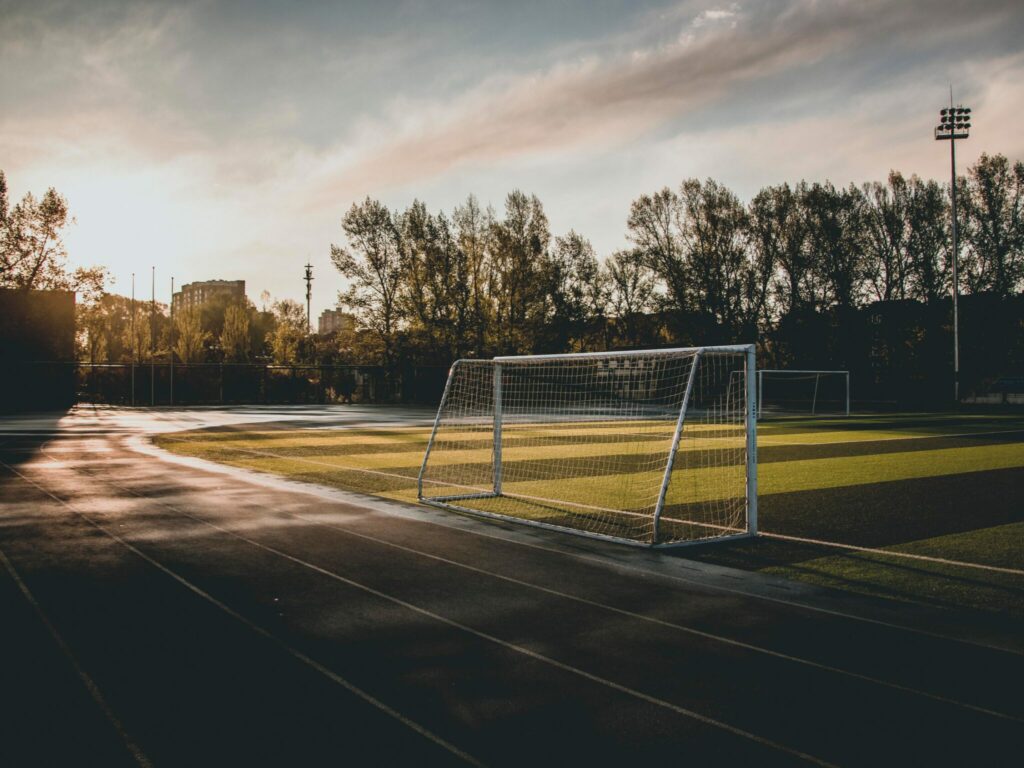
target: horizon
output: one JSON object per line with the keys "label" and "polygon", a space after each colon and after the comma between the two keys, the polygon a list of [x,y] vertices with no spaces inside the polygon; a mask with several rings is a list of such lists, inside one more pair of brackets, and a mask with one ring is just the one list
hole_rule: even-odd
{"label": "horizon", "polygon": [[692,177],[717,179],[746,200],[769,184],[831,181],[837,186],[884,180],[890,170],[948,181],[948,149],[930,134],[952,85],[954,100],[975,110],[971,138],[957,147],[961,173],[984,152],[1024,158],[1024,140],[1014,120],[1024,96],[1024,17],[1016,3],[991,0],[962,8],[926,1],[817,4],[798,0],[726,3],[585,4],[576,0],[554,7],[412,2],[319,7],[265,2],[240,9],[228,3],[102,3],[83,8],[55,3],[5,3],[0,45],[0,78],[8,107],[0,120],[0,155],[13,200],[54,187],[67,198],[76,223],[65,235],[72,265],[107,265],[114,280],[109,292],[128,296],[132,270],[148,296],[148,270],[156,266],[158,301],[170,301],[170,283],[242,279],[254,305],[263,291],[304,304],[303,265],[314,264],[313,318],[334,305],[343,280],[329,261],[330,244],[344,242],[339,220],[352,204],[371,196],[396,209],[421,199],[431,211],[449,211],[471,194],[500,211],[506,194],[517,188],[541,198],[555,235],[574,229],[590,240],[601,258],[626,245],[626,219],[632,199]]}

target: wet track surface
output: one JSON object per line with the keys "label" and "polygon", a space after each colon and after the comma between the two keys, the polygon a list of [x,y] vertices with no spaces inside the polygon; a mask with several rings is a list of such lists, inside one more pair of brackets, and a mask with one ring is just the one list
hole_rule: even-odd
{"label": "wet track surface", "polygon": [[67,415],[0,420],[0,605],[3,611],[3,725],[0,765],[447,764],[633,764],[654,759],[703,764],[978,765],[1011,763],[1024,733],[1024,642],[994,627],[974,630],[957,615],[862,600],[853,605],[811,588],[767,583],[760,577],[541,531],[529,531],[335,493],[308,494],[290,485],[172,460],[142,445],[145,434],[226,423],[282,423],[290,428],[427,422],[425,411],[342,407],[132,412],[81,408]]}

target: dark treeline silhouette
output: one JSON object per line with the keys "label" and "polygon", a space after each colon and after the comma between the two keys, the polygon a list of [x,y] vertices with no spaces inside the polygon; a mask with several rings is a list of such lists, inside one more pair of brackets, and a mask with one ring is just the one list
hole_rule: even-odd
{"label": "dark treeline silhouette", "polygon": [[[839,188],[828,182],[766,187],[746,204],[718,181],[693,179],[636,199],[629,209],[626,228],[631,247],[599,259],[587,239],[575,231],[553,236],[540,199],[516,190],[508,195],[501,215],[470,197],[449,215],[415,202],[405,211],[391,211],[373,198],[352,206],[341,221],[347,244],[332,246],[332,261],[352,286],[338,298],[359,320],[362,362],[391,366],[401,361],[446,364],[459,357],[758,341],[762,365],[777,367],[827,367],[854,370],[862,399],[923,401],[951,397],[951,248],[948,186],[893,171],[886,181]],[[1021,290],[1024,285],[1024,164],[984,154],[958,183],[961,293],[967,295],[963,307],[964,368],[974,365],[970,383],[980,387],[986,378],[1019,371],[1021,364]]]}

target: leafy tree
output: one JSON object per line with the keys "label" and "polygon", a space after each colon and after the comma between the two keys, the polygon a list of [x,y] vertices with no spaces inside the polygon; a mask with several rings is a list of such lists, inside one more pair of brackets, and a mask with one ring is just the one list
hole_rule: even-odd
{"label": "leafy tree", "polygon": [[814,289],[807,239],[808,235],[806,219],[800,202],[806,185],[801,184],[795,191],[787,183],[777,186],[764,188],[753,198],[749,206],[750,243],[753,250],[759,283],[766,296],[766,311],[773,305],[776,312],[783,315],[813,304]]}
{"label": "leafy tree", "polygon": [[87,302],[98,300],[107,279],[107,270],[101,267],[79,268],[69,272],[67,266],[67,254],[63,239],[63,231],[73,220],[69,215],[67,200],[51,187],[39,200],[29,192],[17,205],[9,207],[6,178],[0,170],[0,286],[32,290],[41,289],[78,291]]}
{"label": "leafy tree", "polygon": [[511,353],[532,351],[544,316],[544,260],[550,241],[549,225],[540,200],[534,195],[529,196],[517,190],[507,195],[504,219],[493,226],[493,256],[497,343],[501,351]]}
{"label": "leafy tree", "polygon": [[175,334],[174,353],[181,362],[186,364],[190,363],[201,362],[205,351],[205,346],[212,336],[202,328],[200,308],[194,307],[187,307],[176,313],[174,318]]}
{"label": "leafy tree", "polygon": [[689,310],[693,304],[689,265],[685,258],[684,247],[679,234],[682,205],[678,195],[667,187],[652,195],[643,195],[631,204],[627,225],[628,237],[647,266],[656,274],[666,287],[668,303],[681,310]]}
{"label": "leafy tree", "polygon": [[935,181],[923,181],[915,175],[908,182],[908,198],[906,211],[908,232],[906,243],[910,273],[910,293],[912,297],[929,303],[934,302],[947,294],[949,286],[948,255],[950,247],[949,207],[943,188]]}
{"label": "leafy tree", "polygon": [[647,265],[641,254],[636,250],[621,250],[612,254],[607,260],[604,267],[608,285],[610,307],[616,319],[618,327],[627,345],[638,346],[644,342],[641,332],[643,316],[652,311],[654,307],[656,284],[655,274]]}
{"label": "leafy tree", "polygon": [[401,257],[403,274],[401,296],[404,314],[430,346],[434,360],[446,363],[461,355],[469,344],[469,321],[471,316],[472,276],[467,255],[459,246],[448,219],[442,214],[432,216],[418,200],[401,216]]}
{"label": "leafy tree", "polygon": [[868,283],[873,293],[879,300],[886,301],[906,298],[910,287],[909,279],[913,269],[912,257],[908,245],[911,231],[909,217],[911,188],[900,172],[890,171],[887,184],[876,182],[865,184],[862,189],[865,201],[863,222],[865,231],[866,258],[865,271]]}
{"label": "leafy tree", "polygon": [[859,301],[865,277],[865,266],[863,237],[865,213],[865,200],[862,192],[854,186],[838,190],[830,183],[821,184],[815,183],[804,191],[802,202],[808,225],[808,243],[812,256],[812,269],[824,290],[821,300],[823,305],[833,305],[843,309],[853,308]]}
{"label": "leafy tree", "polygon": [[399,227],[389,210],[380,202],[368,198],[361,204],[354,204],[344,217],[341,223],[350,247],[331,245],[331,260],[342,275],[351,281],[351,287],[339,296],[340,303],[351,309],[362,325],[372,330],[380,338],[383,362],[388,365],[394,362],[395,335],[399,328],[401,317],[399,297],[403,276]]}
{"label": "leafy tree", "polygon": [[271,350],[274,363],[288,365],[299,362],[302,344],[307,335],[306,330],[305,308],[299,303],[293,300],[286,299],[276,302],[273,306],[277,322],[276,327],[271,337]]}
{"label": "leafy tree", "polygon": [[571,230],[566,236],[555,238],[555,246],[549,253],[546,266],[547,296],[550,304],[550,310],[545,322],[548,332],[552,351],[562,351],[570,348],[570,340],[575,339],[583,350],[587,344],[587,323],[593,320],[603,320],[607,303],[607,291],[604,274],[600,271],[598,261],[591,243],[581,235]]}
{"label": "leafy tree", "polygon": [[679,234],[689,266],[691,288],[697,308],[710,314],[719,325],[734,332],[743,326],[747,307],[759,311],[762,299],[754,296],[751,266],[747,256],[747,216],[745,208],[730,190],[710,179],[704,182],[690,178],[681,184],[680,197],[683,212],[679,224]]}
{"label": "leafy tree", "polygon": [[1003,298],[1021,289],[1024,276],[1024,162],[1019,161],[1011,165],[1005,156],[982,154],[977,163],[968,171],[967,195],[963,196],[965,220],[964,239],[968,249],[965,260],[967,284],[973,292],[990,291]]}
{"label": "leafy tree", "polygon": [[452,216],[458,245],[464,255],[468,272],[470,297],[468,321],[473,350],[478,357],[484,354],[493,329],[494,317],[494,304],[492,298],[494,286],[491,252],[493,247],[494,215],[492,208],[482,209],[474,196],[470,195],[464,204],[455,208]]}
{"label": "leafy tree", "polygon": [[250,309],[244,304],[236,301],[227,306],[224,313],[223,327],[220,336],[220,344],[225,360],[233,362],[245,362],[248,358],[250,347]]}

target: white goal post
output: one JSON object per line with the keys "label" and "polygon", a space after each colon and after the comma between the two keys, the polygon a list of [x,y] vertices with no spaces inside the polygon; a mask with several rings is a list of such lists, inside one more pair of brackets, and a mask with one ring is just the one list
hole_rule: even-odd
{"label": "white goal post", "polygon": [[[817,415],[830,413],[850,416],[850,371],[839,370],[759,369],[757,373],[757,418],[765,417],[765,411]],[[765,394],[765,381],[767,377],[769,392]]]}
{"label": "white goal post", "polygon": [[755,349],[752,344],[657,350],[501,357],[490,360],[458,360],[451,368],[418,477],[418,498],[433,506],[644,546],[670,546],[756,535],[757,517]]}

